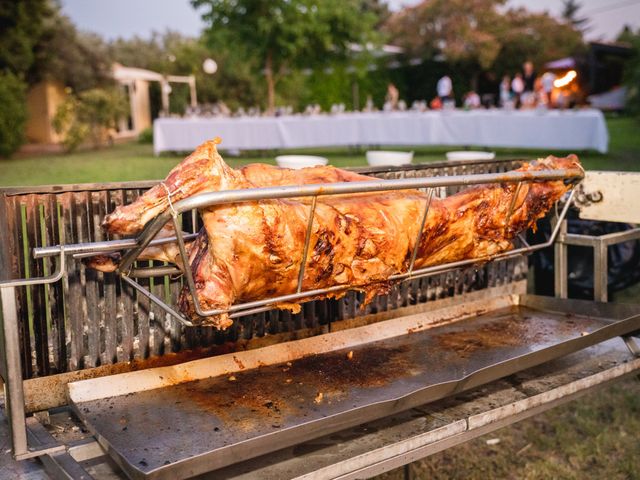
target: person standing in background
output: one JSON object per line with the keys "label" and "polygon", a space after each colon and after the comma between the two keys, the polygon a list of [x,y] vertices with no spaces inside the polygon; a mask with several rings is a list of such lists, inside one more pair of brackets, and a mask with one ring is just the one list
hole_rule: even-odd
{"label": "person standing in background", "polygon": [[541,83],[542,85],[542,91],[544,95],[545,102],[549,108],[553,107],[552,97],[552,93],[554,86],[554,82],[556,79],[556,75],[552,72],[545,72],[542,77]]}
{"label": "person standing in background", "polygon": [[389,83],[387,88],[387,92],[385,100],[385,105],[388,105],[390,110],[398,110],[399,93],[398,89],[393,83]]}
{"label": "person standing in background", "polygon": [[511,87],[516,105],[516,109],[520,107],[521,96],[524,90],[524,82],[521,73],[516,73],[511,83]]}
{"label": "person standing in background", "polygon": [[499,100],[501,108],[506,108],[507,104],[511,99],[511,80],[509,76],[505,75],[502,80],[500,84],[499,93]]}
{"label": "person standing in background", "polygon": [[437,81],[437,94],[440,99],[442,103],[449,100],[453,100],[453,92],[452,79],[447,75],[445,75]]}
{"label": "person standing in background", "polygon": [[529,92],[533,93],[535,90],[535,86],[536,74],[533,65],[531,61],[526,61],[523,65],[523,70],[524,92]]}
{"label": "person standing in background", "polygon": [[535,93],[536,74],[534,70],[533,65],[531,61],[526,61],[523,65],[523,79],[524,87],[523,92],[521,98],[521,106],[527,108],[531,108],[535,106]]}

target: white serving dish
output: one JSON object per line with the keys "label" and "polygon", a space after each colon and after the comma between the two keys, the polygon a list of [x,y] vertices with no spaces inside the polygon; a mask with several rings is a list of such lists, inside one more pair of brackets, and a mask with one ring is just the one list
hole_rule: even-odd
{"label": "white serving dish", "polygon": [[413,156],[413,152],[389,151],[367,151],[366,154],[367,161],[370,166],[399,166],[409,164],[412,162]]}
{"label": "white serving dish", "polygon": [[453,151],[445,153],[447,160],[490,160],[495,159],[495,152],[475,151]]}
{"label": "white serving dish", "polygon": [[276,157],[277,165],[283,168],[297,169],[328,164],[328,159],[320,156],[304,155],[281,155]]}

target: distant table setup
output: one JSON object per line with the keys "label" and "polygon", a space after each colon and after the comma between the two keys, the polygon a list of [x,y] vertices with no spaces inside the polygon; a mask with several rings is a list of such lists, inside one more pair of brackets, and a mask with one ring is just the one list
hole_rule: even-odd
{"label": "distant table setup", "polygon": [[495,110],[404,112],[389,112],[325,114],[310,116],[297,115],[274,117],[226,117],[160,118],[154,122],[154,151],[156,155],[166,151],[190,151],[206,140],[218,136],[222,138],[221,148],[239,150],[260,150],[344,146],[413,146],[438,145],[522,148],[607,152],[609,138],[604,117],[600,110],[592,109],[575,110]]}

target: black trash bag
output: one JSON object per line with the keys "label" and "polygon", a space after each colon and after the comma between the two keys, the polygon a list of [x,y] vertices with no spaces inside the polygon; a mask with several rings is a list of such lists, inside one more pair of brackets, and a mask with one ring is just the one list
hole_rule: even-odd
{"label": "black trash bag", "polygon": [[[640,281],[640,240],[633,240],[608,247],[608,290],[609,300],[613,300],[616,292],[626,289]],[[593,300],[594,275],[593,270],[593,248],[569,245],[568,250],[568,293],[570,298],[587,299]],[[530,257],[529,264],[534,270],[534,293],[540,295],[554,296],[554,251],[553,246],[535,253]],[[570,210],[567,215],[567,228],[569,233],[596,236],[612,233],[625,231],[635,228],[631,225],[622,223],[584,220],[578,218],[577,210]],[[536,233],[529,232],[527,241],[541,243],[548,240],[551,235],[550,221],[546,218],[538,222],[538,229]]]}

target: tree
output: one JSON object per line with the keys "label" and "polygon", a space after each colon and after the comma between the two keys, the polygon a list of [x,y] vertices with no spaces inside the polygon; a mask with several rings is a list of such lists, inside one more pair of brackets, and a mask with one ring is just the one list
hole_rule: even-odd
{"label": "tree", "polygon": [[363,4],[362,9],[375,15],[376,20],[375,29],[378,30],[388,20],[391,14],[388,3],[384,0],[362,0]]}
{"label": "tree", "polygon": [[589,28],[587,24],[589,19],[585,17],[580,18],[578,12],[583,5],[576,0],[563,0],[563,9],[561,15],[563,19],[575,29],[584,32]]}
{"label": "tree", "polygon": [[147,69],[162,72],[168,68],[171,68],[171,55],[175,55],[172,50],[186,42],[191,40],[174,31],[168,30],[165,33],[153,32],[149,38],[143,38],[136,36],[129,39],[118,38],[109,44],[110,56],[116,61],[126,66]]}
{"label": "tree", "polygon": [[581,53],[585,47],[581,33],[570,25],[562,22],[546,13],[533,13],[523,8],[509,10],[505,14],[498,35],[502,46],[492,68],[501,75],[513,73],[520,70],[524,61],[529,60],[539,69],[549,61]]}
{"label": "tree", "polygon": [[0,104],[3,106],[0,109],[0,156],[9,156],[15,152],[22,145],[24,138],[24,129],[27,119],[25,91],[25,84],[15,75],[9,72],[3,73],[0,72]]}
{"label": "tree", "polygon": [[0,71],[7,70],[17,75],[22,76],[29,70],[34,61],[34,48],[43,33],[43,22],[52,12],[48,0],[23,0],[19,1],[7,0],[0,0],[0,46]]}
{"label": "tree", "polygon": [[410,55],[428,59],[440,54],[450,63],[463,62],[474,62],[483,69],[489,69],[500,52],[501,43],[496,33],[499,23],[503,20],[498,8],[504,4],[504,0],[426,0],[415,6],[404,9],[391,18],[386,27],[394,43],[400,44]]}
{"label": "tree", "polygon": [[547,61],[576,53],[583,45],[581,33],[571,26],[557,20],[546,13],[533,13],[523,8],[505,10],[501,8],[504,4],[504,0],[426,0],[416,6],[402,10],[392,17],[385,27],[391,33],[391,41],[404,47],[410,56],[425,60],[440,59],[445,61],[450,69],[454,68],[476,77],[480,71],[490,73],[495,77],[519,71],[526,60],[530,60],[539,67]]}
{"label": "tree", "polygon": [[623,28],[617,37],[616,42],[621,43],[626,43],[632,45],[636,39],[636,35],[633,30],[631,26],[626,23]]}
{"label": "tree", "polygon": [[26,105],[26,90],[25,75],[31,67],[34,61],[33,51],[42,34],[43,20],[51,13],[48,0],[26,0],[20,1],[0,0],[0,105],[0,156],[8,156],[17,151],[24,141],[24,130],[27,116]]}
{"label": "tree", "polygon": [[[149,69],[164,74],[186,75],[193,74],[196,78],[199,103],[212,103],[223,99],[232,109],[242,105],[251,105],[257,103],[262,95],[261,83],[256,78],[255,71],[257,67],[255,60],[242,52],[242,47],[235,45],[221,45],[214,49],[209,48],[203,38],[186,37],[174,31],[167,31],[162,33],[155,32],[147,39],[136,37],[129,39],[117,39],[109,45],[111,59],[127,66]],[[172,111],[182,112],[188,103],[188,89],[175,84],[170,103]],[[214,58],[219,67],[215,75],[206,74],[202,68],[203,61],[210,57]],[[151,84],[152,112],[158,111],[160,104],[159,87]]]}
{"label": "tree", "polygon": [[627,88],[627,108],[637,116],[640,116],[640,28],[635,33],[630,27],[625,26],[623,30],[618,36],[617,41],[629,44],[633,50],[633,56],[626,63],[624,69],[624,82]]}
{"label": "tree", "polygon": [[79,32],[69,18],[63,15],[57,10],[43,22],[42,34],[40,39],[34,47],[34,63],[29,72],[28,79],[31,84],[46,79],[52,79],[60,82],[76,91],[80,91],[112,85],[111,68],[112,61],[110,57],[107,45],[102,38],[94,34]]}
{"label": "tree", "polygon": [[198,9],[203,9],[202,18],[208,25],[206,32],[208,45],[214,50],[221,45],[233,46],[245,58],[256,58],[263,70],[267,88],[268,110],[272,112],[275,106],[276,85],[289,70],[321,64],[326,64],[329,60],[346,56],[352,44],[365,45],[375,39],[374,27],[378,18],[370,6],[376,2],[357,0],[324,0],[320,2],[313,0],[192,0],[192,5]]}

